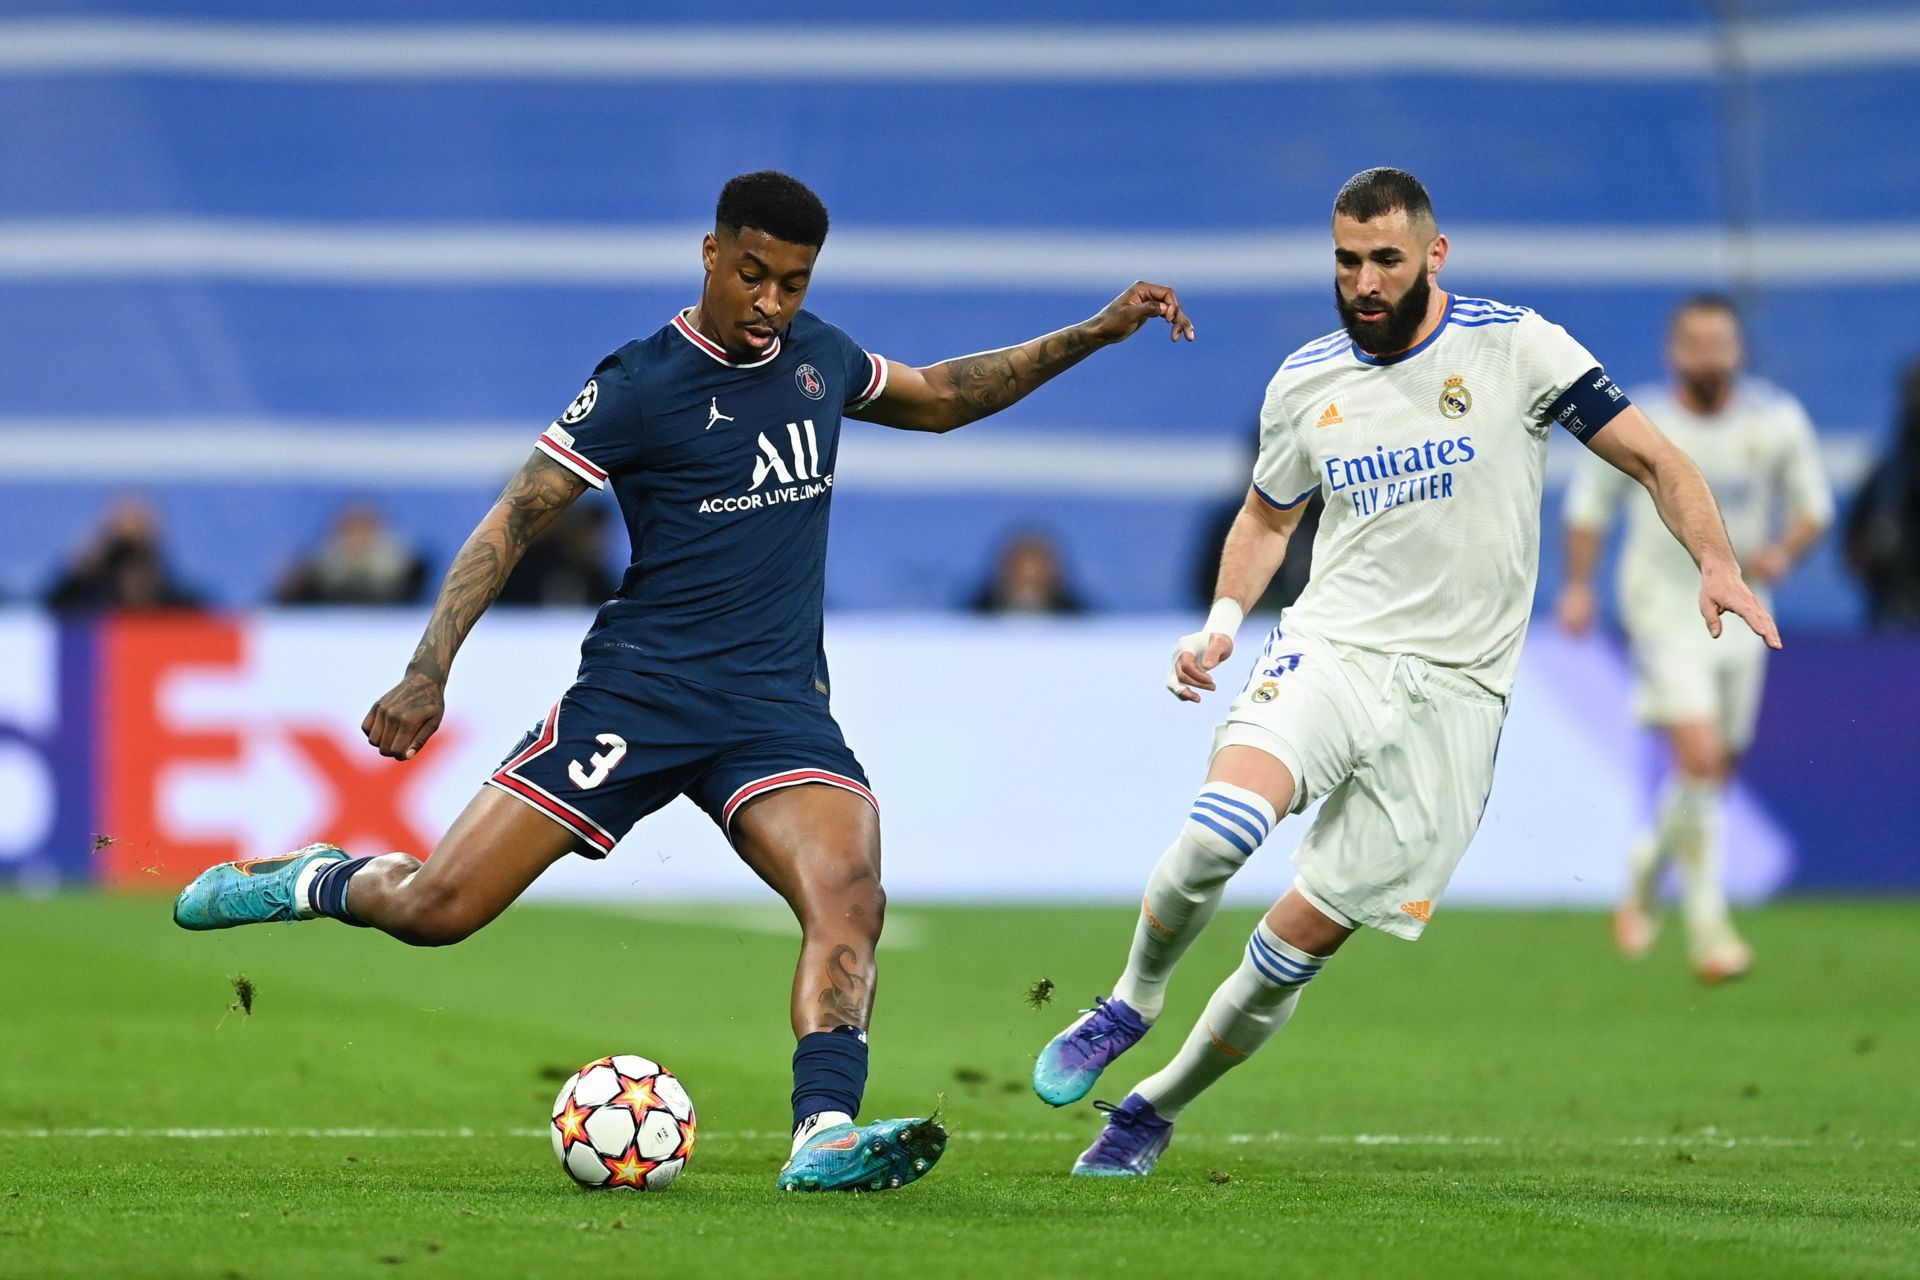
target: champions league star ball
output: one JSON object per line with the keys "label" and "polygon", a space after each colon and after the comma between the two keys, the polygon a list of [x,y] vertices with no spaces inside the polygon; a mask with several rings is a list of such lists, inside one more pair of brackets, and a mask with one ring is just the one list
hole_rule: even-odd
{"label": "champions league star ball", "polygon": [[624,1054],[601,1058],[583,1067],[565,1082],[553,1106],[551,1136],[555,1154],[568,1174],[583,1187],[655,1191],[668,1187],[682,1172],[695,1144],[695,1111],[688,1093],[672,1074],[650,1059]]}

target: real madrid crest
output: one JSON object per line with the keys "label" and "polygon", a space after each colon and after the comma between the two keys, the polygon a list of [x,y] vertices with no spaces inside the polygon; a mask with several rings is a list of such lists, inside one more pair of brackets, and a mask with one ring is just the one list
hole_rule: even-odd
{"label": "real madrid crest", "polygon": [[1463,376],[1456,375],[1446,379],[1439,397],[1439,408],[1444,417],[1451,419],[1457,419],[1467,414],[1472,406],[1472,394],[1464,384]]}
{"label": "real madrid crest", "polygon": [[1253,701],[1259,703],[1271,702],[1277,694],[1277,683],[1273,681],[1265,681],[1251,695]]}

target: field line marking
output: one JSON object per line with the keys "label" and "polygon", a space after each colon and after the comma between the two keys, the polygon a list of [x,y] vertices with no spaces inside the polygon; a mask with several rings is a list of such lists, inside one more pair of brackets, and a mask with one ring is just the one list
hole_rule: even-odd
{"label": "field line marking", "polygon": [[[260,1138],[464,1140],[530,1139],[547,1136],[547,1128],[510,1128],[242,1127],[61,1127],[0,1129],[0,1140],[135,1139],[234,1140]],[[1305,1134],[1273,1131],[1189,1135],[1188,1143],[1350,1146],[1461,1147],[1515,1147],[1568,1145],[1559,1139],[1522,1139],[1490,1135],[1356,1133],[1352,1134]],[[1920,1148],[1920,1139],[1844,1137],[1821,1139],[1760,1135],[1736,1136],[1709,1129],[1686,1134],[1646,1135],[1597,1140],[1593,1145],[1628,1147],[1798,1148],[1887,1145],[1908,1149]],[[972,1130],[961,1128],[952,1133],[955,1140],[971,1142],[1075,1142],[1088,1140],[1089,1132],[1059,1131]],[[752,1142],[789,1140],[786,1131],[737,1130],[702,1133],[708,1141]]]}

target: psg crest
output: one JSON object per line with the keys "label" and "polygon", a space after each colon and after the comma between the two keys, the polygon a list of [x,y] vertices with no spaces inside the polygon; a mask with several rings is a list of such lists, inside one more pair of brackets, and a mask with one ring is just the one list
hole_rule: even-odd
{"label": "psg crest", "polygon": [[1467,389],[1461,376],[1457,375],[1446,379],[1439,400],[1439,408],[1444,417],[1451,419],[1457,419],[1464,416],[1472,408],[1472,393]]}
{"label": "psg crest", "polygon": [[801,364],[794,375],[799,389],[807,398],[818,401],[825,395],[825,381],[816,368],[810,364]]}
{"label": "psg crest", "polygon": [[564,412],[561,419],[562,423],[571,425],[582,420],[592,411],[597,399],[597,380],[590,379],[582,390]]}

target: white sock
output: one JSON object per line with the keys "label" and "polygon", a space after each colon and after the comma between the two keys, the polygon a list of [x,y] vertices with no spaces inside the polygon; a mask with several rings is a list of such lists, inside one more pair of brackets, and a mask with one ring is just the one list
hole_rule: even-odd
{"label": "white sock", "polygon": [[1628,852],[1628,877],[1627,900],[1642,911],[1651,912],[1658,906],[1660,894],[1660,878],[1667,864],[1670,853],[1655,831],[1649,831],[1635,841]]}
{"label": "white sock", "polygon": [[1214,992],[1203,1015],[1172,1062],[1133,1089],[1147,1099],[1164,1119],[1172,1119],[1225,1073],[1247,1059],[1286,1024],[1297,1005],[1302,988],[1318,973],[1328,958],[1311,955],[1281,940],[1262,920],[1256,928],[1240,967]]}
{"label": "white sock", "polygon": [[1274,808],[1256,792],[1225,782],[1209,782],[1196,798],[1177,839],[1159,861],[1149,879],[1126,968],[1112,992],[1151,1024],[1163,1008],[1167,980],[1182,954],[1205,927],[1217,909],[1226,884],[1270,832],[1277,818]]}
{"label": "white sock", "polygon": [[297,919],[311,919],[319,916],[320,912],[311,905],[311,891],[313,882],[321,872],[337,864],[322,860],[316,860],[301,870],[296,879],[294,895],[295,915]]}
{"label": "white sock", "polygon": [[1723,881],[1719,835],[1723,788],[1718,782],[1698,779],[1678,779],[1670,789],[1663,825],[1670,833],[1666,843],[1679,864],[1682,886],[1682,912],[1692,948],[1697,953],[1711,949],[1733,935]]}
{"label": "white sock", "polygon": [[795,1127],[790,1154],[798,1151],[803,1144],[817,1132],[842,1124],[852,1124],[852,1117],[846,1113],[835,1111],[825,1111],[815,1113],[805,1118]]}

